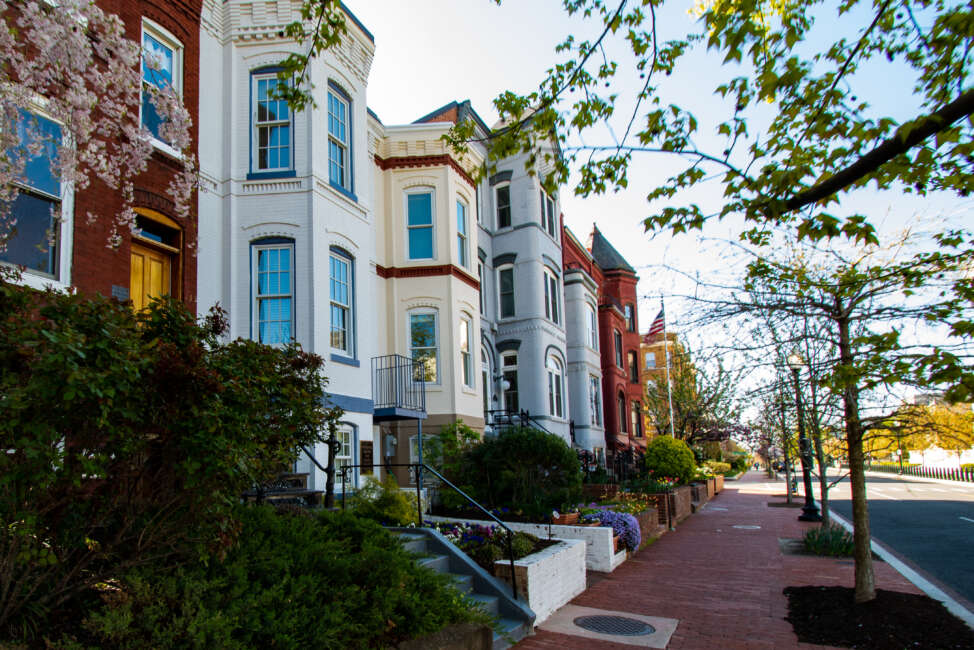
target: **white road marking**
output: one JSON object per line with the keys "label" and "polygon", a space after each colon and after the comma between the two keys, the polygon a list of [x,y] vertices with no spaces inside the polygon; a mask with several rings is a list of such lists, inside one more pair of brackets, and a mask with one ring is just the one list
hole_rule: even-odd
{"label": "white road marking", "polygon": [[885,499],[898,501],[902,499],[900,499],[889,495],[880,490],[874,488],[870,491]]}
{"label": "white road marking", "polygon": [[966,521],[973,523],[974,523],[974,519],[972,519],[962,516],[959,517],[959,518]]}

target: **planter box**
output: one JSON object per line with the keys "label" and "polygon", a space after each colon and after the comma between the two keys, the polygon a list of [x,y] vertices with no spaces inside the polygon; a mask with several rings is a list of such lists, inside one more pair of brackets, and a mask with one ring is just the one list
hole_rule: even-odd
{"label": "planter box", "polygon": [[664,527],[668,527],[669,523],[669,514],[670,510],[669,499],[669,492],[664,493],[654,493],[646,495],[655,503],[655,507],[658,517],[658,524]]}
{"label": "planter box", "polygon": [[[535,626],[546,620],[555,611],[581,593],[586,589],[586,543],[581,540],[568,539],[514,562],[514,569],[517,580],[518,593],[536,615]],[[498,560],[494,565],[494,576],[511,584],[510,575],[511,569],[509,560]]]}
{"label": "planter box", "polygon": [[693,503],[702,504],[708,500],[708,495],[707,484],[704,482],[697,482],[690,485],[691,495],[691,500]]}
{"label": "planter box", "polygon": [[[504,522],[511,530],[526,532],[541,538],[548,538],[550,528],[552,538],[563,540],[569,539],[585,541],[585,566],[589,570],[607,573],[612,571],[628,558],[625,551],[613,552],[613,531],[611,527],[569,526],[542,524]],[[425,518],[432,521],[462,521],[482,525],[497,525],[493,521],[459,519],[455,517],[429,516]]]}
{"label": "planter box", "polygon": [[724,488],[724,481],[725,477],[722,475],[717,475],[715,478],[715,493],[720,493]]}
{"label": "planter box", "polygon": [[716,477],[712,477],[707,479],[707,489],[708,501],[716,495]]}
{"label": "planter box", "polygon": [[650,538],[659,536],[665,530],[665,526],[661,526],[658,519],[658,513],[656,508],[651,508],[641,513],[634,515],[640,527],[643,542]]}
{"label": "planter box", "polygon": [[557,517],[552,517],[552,523],[558,525],[573,525],[577,523],[579,518],[580,514],[576,512],[572,513],[561,514]]}
{"label": "planter box", "polygon": [[691,486],[680,486],[673,488],[669,495],[670,507],[671,508],[674,522],[678,523],[689,517],[692,512],[691,503]]}
{"label": "planter box", "polygon": [[586,501],[592,500],[611,499],[615,498],[618,492],[618,484],[583,484],[583,495]]}

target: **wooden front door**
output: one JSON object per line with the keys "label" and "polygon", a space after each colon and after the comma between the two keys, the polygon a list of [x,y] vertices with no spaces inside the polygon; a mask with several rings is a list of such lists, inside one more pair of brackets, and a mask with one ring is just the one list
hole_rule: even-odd
{"label": "wooden front door", "polygon": [[133,242],[131,246],[131,264],[130,295],[134,309],[138,311],[148,306],[150,298],[162,296],[171,294],[171,284],[172,268],[171,255]]}

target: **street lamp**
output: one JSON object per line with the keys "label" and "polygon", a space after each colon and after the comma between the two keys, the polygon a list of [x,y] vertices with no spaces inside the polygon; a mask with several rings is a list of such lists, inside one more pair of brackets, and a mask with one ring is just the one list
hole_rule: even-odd
{"label": "street lamp", "polygon": [[799,371],[806,366],[802,356],[796,352],[788,356],[787,363],[792,373],[795,391],[799,439],[799,447],[805,496],[805,503],[802,509],[802,514],[797,518],[802,521],[821,521],[822,519],[818,509],[814,502],[812,494],[811,466],[812,462],[810,444],[805,432],[803,408],[799,385]]}

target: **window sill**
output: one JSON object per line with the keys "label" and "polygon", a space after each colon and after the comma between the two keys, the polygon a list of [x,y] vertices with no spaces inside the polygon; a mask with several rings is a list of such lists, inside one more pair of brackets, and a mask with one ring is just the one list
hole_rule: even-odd
{"label": "window sill", "polygon": [[358,203],[357,195],[342,186],[330,180],[329,181],[329,187],[334,190],[338,192],[347,198],[356,203]]}
{"label": "window sill", "polygon": [[461,391],[465,394],[476,396],[477,394],[476,388],[461,384]]}
{"label": "window sill", "polygon": [[276,179],[295,178],[297,173],[293,170],[284,170],[280,171],[256,172],[247,173],[246,180],[267,180]]}
{"label": "window sill", "polygon": [[180,163],[185,163],[185,158],[183,154],[168,144],[154,137],[150,137],[150,141],[155,151]]}
{"label": "window sill", "polygon": [[330,356],[330,360],[333,362],[354,367],[360,367],[360,361],[356,359],[339,355],[332,353]]}

